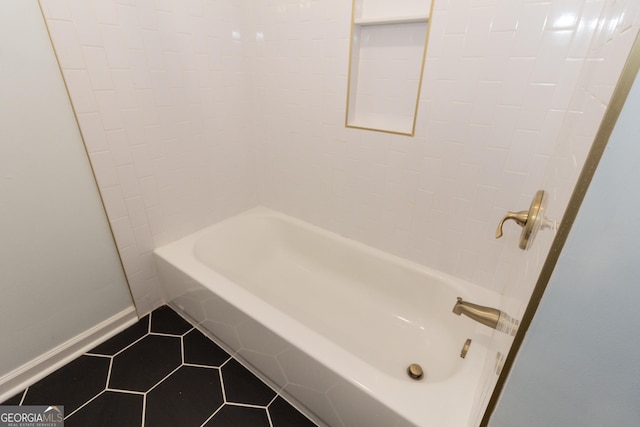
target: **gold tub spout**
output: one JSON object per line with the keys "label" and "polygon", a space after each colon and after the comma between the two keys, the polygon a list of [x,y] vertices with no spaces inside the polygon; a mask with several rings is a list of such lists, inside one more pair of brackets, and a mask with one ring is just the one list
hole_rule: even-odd
{"label": "gold tub spout", "polygon": [[500,310],[493,308],[479,305],[464,301],[458,296],[457,301],[452,310],[454,314],[459,315],[463,314],[476,321],[496,330],[502,313]]}

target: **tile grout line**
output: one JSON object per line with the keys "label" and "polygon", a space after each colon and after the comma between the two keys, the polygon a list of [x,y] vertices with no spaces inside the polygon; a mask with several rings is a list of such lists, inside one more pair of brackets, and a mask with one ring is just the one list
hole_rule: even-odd
{"label": "tile grout line", "polygon": [[114,388],[108,388],[104,390],[106,391],[118,393],[136,395],[141,396],[145,396],[145,392],[141,392],[133,390],[120,389]]}
{"label": "tile grout line", "polygon": [[219,371],[220,385],[221,385],[223,401],[223,405],[227,403],[226,390],[224,384],[224,382],[222,372],[222,366],[228,362],[226,362],[220,366]]}
{"label": "tile grout line", "polygon": [[[231,360],[235,361],[246,369],[257,379],[265,386],[275,393],[275,395],[272,401],[277,397],[280,396],[280,391],[282,391],[283,387],[274,388],[273,386],[264,381],[261,377],[257,375],[242,362],[235,356],[231,355],[230,358],[221,365],[220,366],[220,370],[225,365]],[[286,401],[286,399],[282,398]]]}
{"label": "tile grout line", "polygon": [[182,335],[172,334],[168,333],[158,332],[149,332],[146,336],[157,336],[172,337],[181,338],[184,336]]}
{"label": "tile grout line", "polygon": [[181,364],[156,383],[150,389],[145,392],[145,395],[151,392],[169,377],[177,371],[182,367],[182,364]]}
{"label": "tile grout line", "polygon": [[105,386],[105,390],[109,388],[110,378],[112,370],[114,358],[113,356],[111,357],[110,358],[109,368],[108,370],[106,382]]}
{"label": "tile grout line", "polygon": [[184,366],[185,364],[185,349],[184,340],[184,336],[180,336],[181,352],[181,366]]}
{"label": "tile grout line", "polygon": [[145,427],[146,415],[146,410],[147,392],[143,393],[143,399],[141,415],[142,417],[141,423],[141,427]]}
{"label": "tile grout line", "polygon": [[[69,416],[70,417],[84,407],[94,400],[99,396],[105,393],[108,389],[113,361],[114,356],[105,356],[110,359],[109,361],[109,366],[103,390],[95,396],[87,401],[75,410],[69,414],[64,417],[65,421]],[[97,356],[91,355],[91,357],[100,357],[105,358],[104,355]]]}
{"label": "tile grout line", "polygon": [[[138,338],[123,348],[112,355],[108,356],[107,354],[107,357],[114,357],[118,355],[128,349],[132,346],[136,344],[150,334],[147,332],[142,336]],[[96,354],[92,354],[92,355],[97,356]]]}
{"label": "tile grout line", "polygon": [[269,407],[280,395],[277,391],[276,394],[266,406],[267,407]]}
{"label": "tile grout line", "polygon": [[77,408],[69,414],[64,416],[64,420],[66,420],[70,417],[72,416],[90,403],[106,392],[106,388],[100,392]]}
{"label": "tile grout line", "polygon": [[[269,407],[268,405],[265,409],[266,409],[267,418],[269,423],[269,427],[274,427],[274,425],[271,416]],[[269,405],[272,403],[270,401],[270,403]],[[273,403],[273,400],[272,401]]]}
{"label": "tile grout line", "polygon": [[205,365],[198,364],[185,362],[184,361],[183,366],[190,367],[204,368],[211,369],[217,369],[219,370],[220,368],[215,366]]}
{"label": "tile grout line", "polygon": [[228,359],[223,362],[219,367],[220,369],[228,363],[229,363],[230,360],[236,360],[237,362],[236,358],[231,355],[230,355]]}
{"label": "tile grout line", "polygon": [[[146,417],[146,413],[147,393],[151,390],[147,390],[147,392],[144,392],[143,395],[142,414],[141,427],[145,427]],[[144,336],[149,336],[151,333],[152,318],[153,310],[147,315],[149,316],[147,332]],[[153,386],[157,386],[157,384]]]}
{"label": "tile grout line", "polygon": [[82,355],[94,357],[110,358],[114,356],[102,354],[87,352]]}
{"label": "tile grout line", "polygon": [[267,409],[267,406],[261,405],[248,404],[244,403],[234,402],[226,402],[225,405],[229,406],[244,407],[256,409]]}
{"label": "tile grout line", "polygon": [[225,406],[225,403],[223,402],[206,420],[202,423],[200,427],[203,427]]}
{"label": "tile grout line", "polygon": [[[228,402],[226,398],[226,392],[222,375],[222,368],[228,363],[233,360],[240,364],[243,368],[245,366],[237,360],[238,359],[231,354],[230,357],[223,363],[219,366],[221,384],[223,393],[224,405],[253,407],[265,409],[267,414],[270,425],[270,427],[273,427],[269,410],[269,405],[279,397],[282,397],[287,404],[291,405],[288,401],[281,396],[280,392],[272,387],[254,374],[252,374],[276,394],[274,396],[266,406],[253,406],[249,404],[240,404],[233,402]],[[305,414],[301,414],[307,419],[309,419]],[[298,409],[294,407],[298,413]]]}

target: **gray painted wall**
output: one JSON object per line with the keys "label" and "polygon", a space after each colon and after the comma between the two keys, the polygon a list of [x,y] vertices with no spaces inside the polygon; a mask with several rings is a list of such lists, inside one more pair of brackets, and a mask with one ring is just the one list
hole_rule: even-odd
{"label": "gray painted wall", "polygon": [[37,0],[1,0],[0,5],[0,158],[0,345],[0,378],[27,363],[133,305],[91,170],[47,33]]}

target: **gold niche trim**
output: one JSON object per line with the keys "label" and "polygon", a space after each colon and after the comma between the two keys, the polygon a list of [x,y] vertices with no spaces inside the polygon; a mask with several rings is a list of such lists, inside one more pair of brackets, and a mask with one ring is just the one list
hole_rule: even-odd
{"label": "gold niche trim", "polygon": [[403,132],[371,127],[349,124],[350,99],[352,79],[353,57],[353,38],[356,24],[355,20],[356,0],[352,0],[351,23],[349,42],[349,51],[348,78],[346,98],[345,127],[348,128],[374,131],[383,133],[414,137],[418,113],[418,109],[423,81],[425,64],[433,14],[434,4],[436,0],[431,0],[427,22],[427,26],[423,48],[421,65],[415,104],[413,112],[413,119],[411,132]]}

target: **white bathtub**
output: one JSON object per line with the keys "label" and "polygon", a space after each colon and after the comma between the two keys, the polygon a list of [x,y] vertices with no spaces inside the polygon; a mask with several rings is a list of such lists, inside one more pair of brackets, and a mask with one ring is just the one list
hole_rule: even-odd
{"label": "white bathtub", "polygon": [[[319,423],[334,426],[403,426],[468,427],[491,330],[451,311],[457,296],[482,304],[496,304],[497,296],[470,284],[385,253],[260,206],[156,250],[155,255],[167,300],[172,306],[213,335],[226,349],[259,372],[263,378]],[[412,363],[421,364],[426,377],[418,381],[408,378],[406,368]],[[460,358],[460,350],[468,337],[473,340],[466,358]]]}

